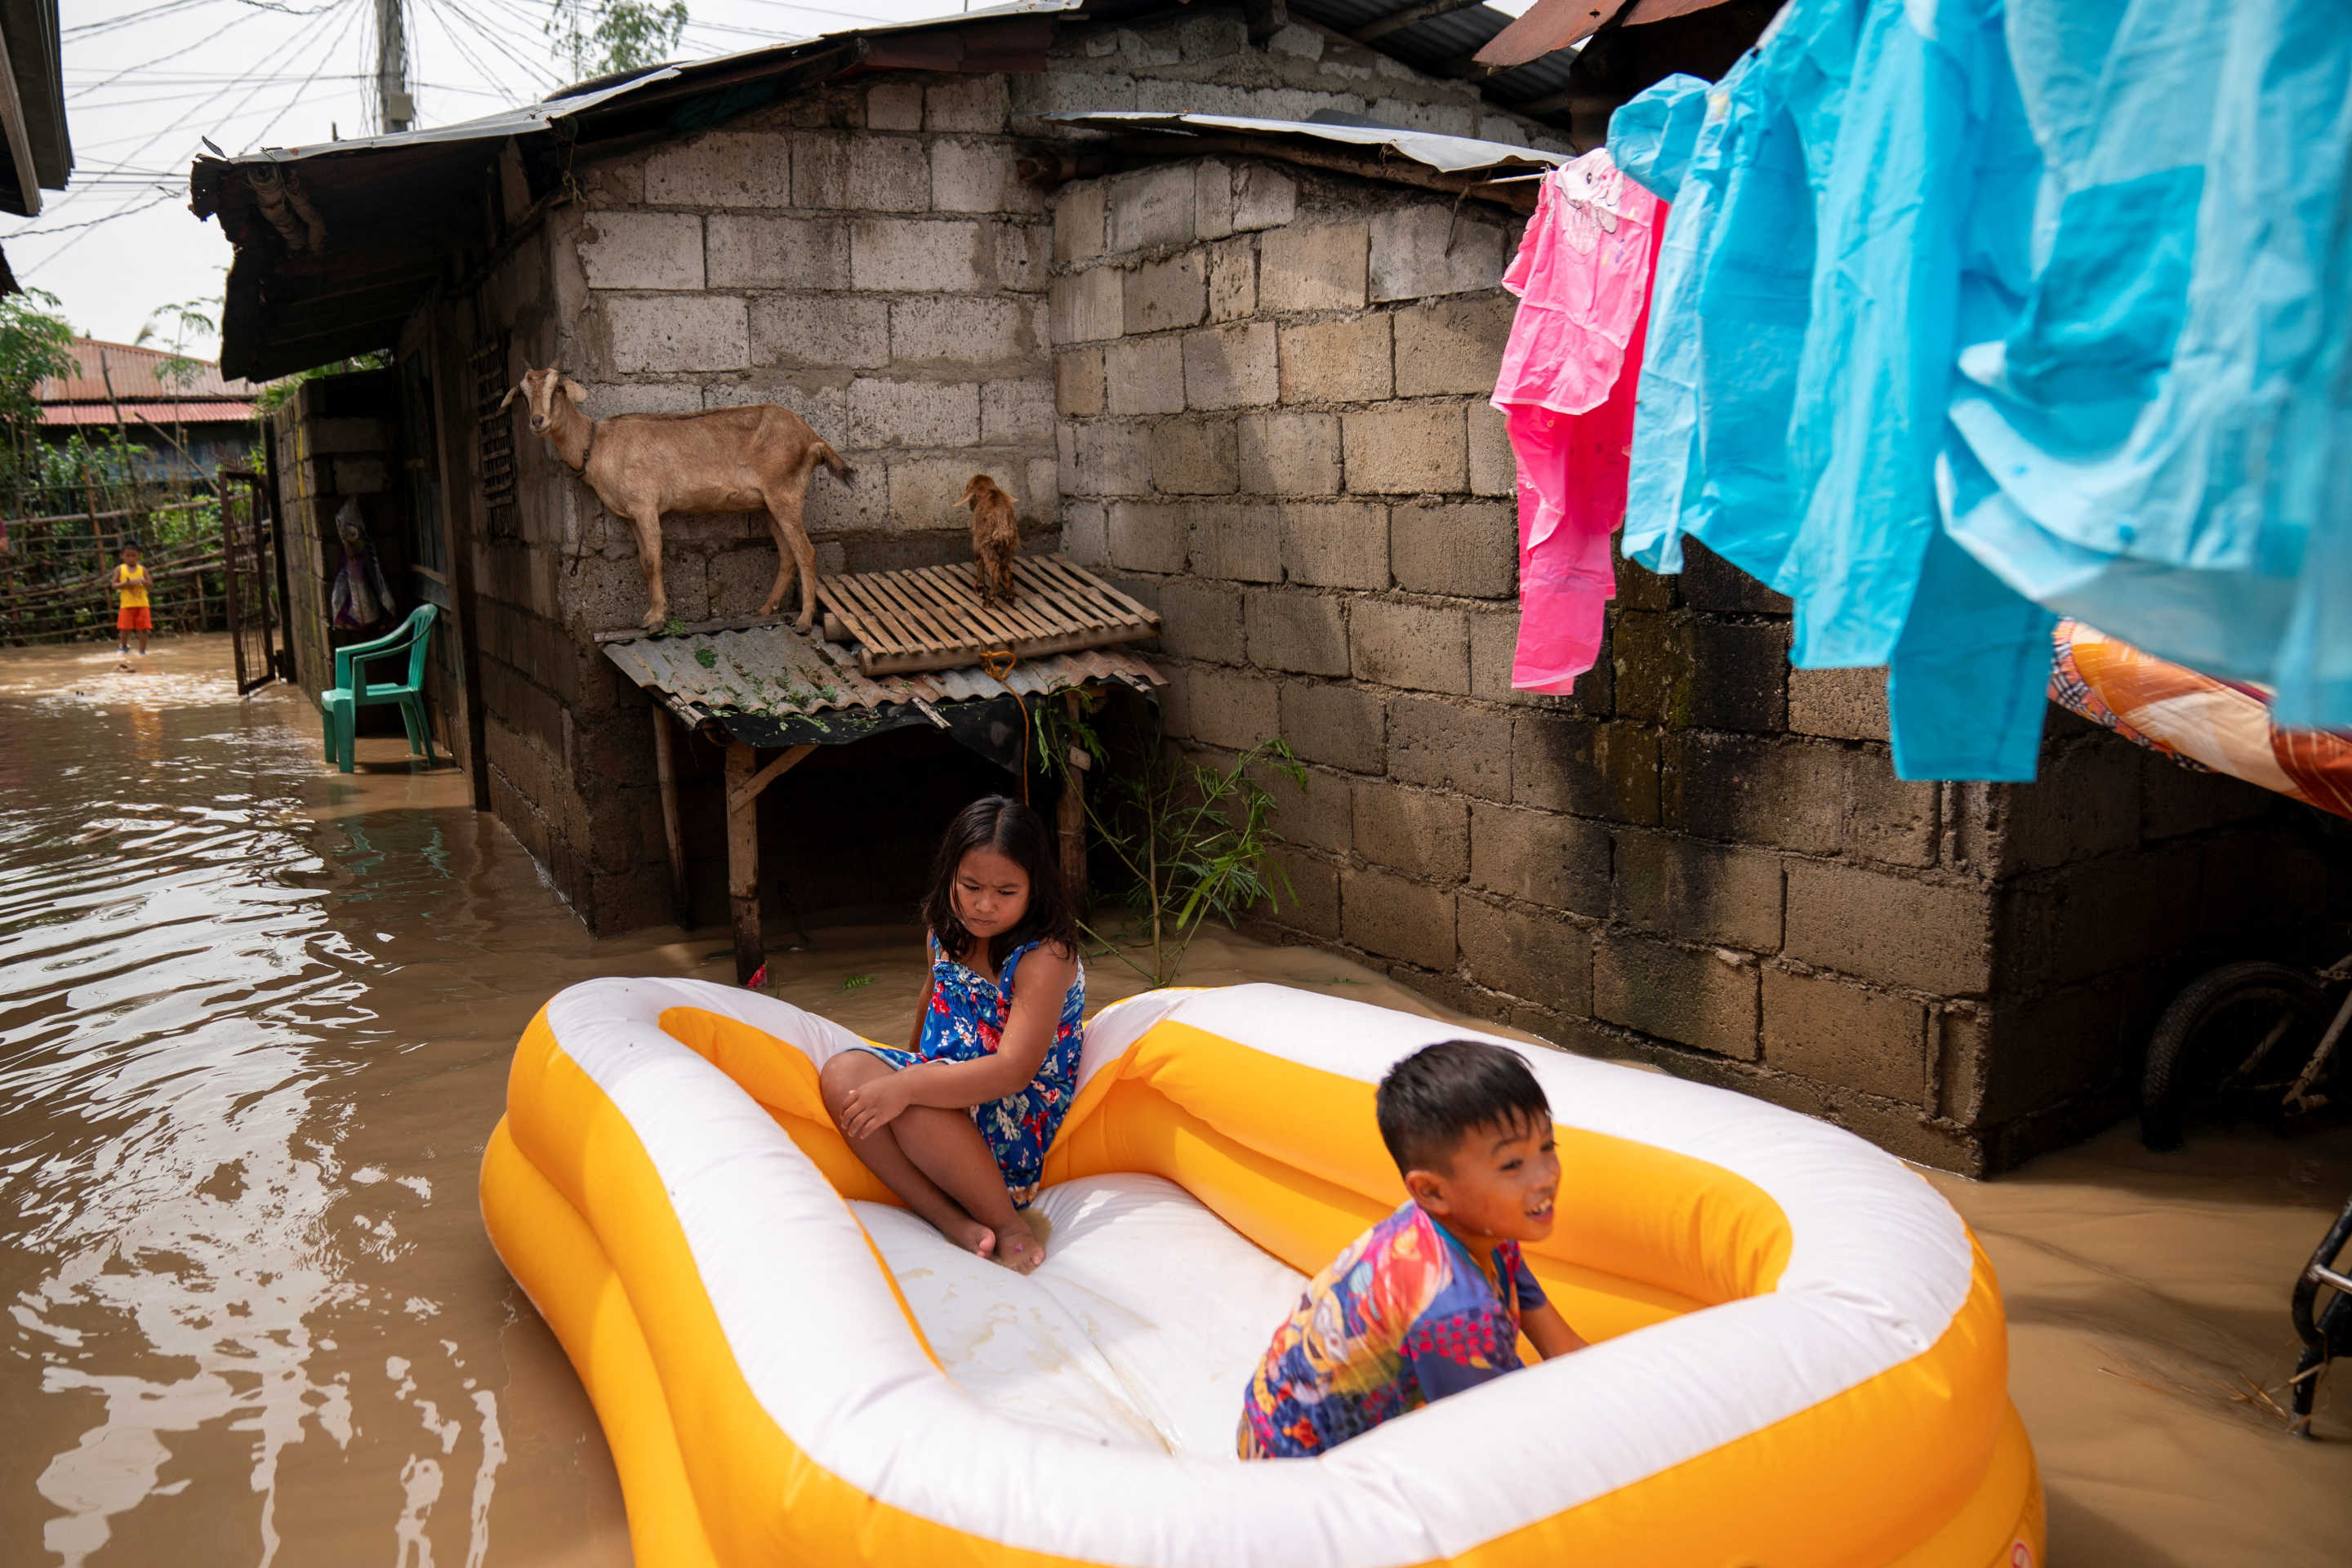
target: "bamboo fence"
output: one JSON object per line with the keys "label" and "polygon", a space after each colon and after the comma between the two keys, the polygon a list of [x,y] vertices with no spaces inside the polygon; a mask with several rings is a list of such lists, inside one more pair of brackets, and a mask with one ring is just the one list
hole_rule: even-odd
{"label": "bamboo fence", "polygon": [[[19,494],[14,506],[0,507],[0,644],[35,644],[112,637],[117,616],[111,576],[123,543],[138,543],[150,577],[151,615],[157,633],[219,630],[226,627],[217,497],[207,488],[140,480],[114,486],[82,485],[77,494],[58,494],[66,487],[46,486]],[[65,510],[74,500],[83,502],[79,510]]]}

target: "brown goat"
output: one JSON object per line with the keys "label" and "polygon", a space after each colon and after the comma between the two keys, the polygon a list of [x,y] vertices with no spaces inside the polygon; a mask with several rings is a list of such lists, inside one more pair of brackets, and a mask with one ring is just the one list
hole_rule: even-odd
{"label": "brown goat", "polygon": [[820,462],[845,480],[855,472],[801,417],[780,405],[763,404],[682,414],[636,414],[591,420],[582,410],[584,390],[552,367],[527,371],[499,406],[503,409],[520,393],[527,401],[531,429],[544,437],[564,465],[587,481],[608,510],[631,521],[650,605],[642,626],[656,631],[668,618],[661,561],[661,518],[665,512],[717,513],[765,510],[779,552],[778,572],[760,614],[776,614],[798,571],[802,590],[797,628],[805,633],[813,624],[817,602],[814,550],[803,523],[803,500],[810,478]]}
{"label": "brown goat", "polygon": [[1013,500],[991,477],[983,474],[971,477],[961,500],[971,510],[971,539],[983,605],[1013,600],[1014,588],[1013,563],[1018,548],[1019,537]]}

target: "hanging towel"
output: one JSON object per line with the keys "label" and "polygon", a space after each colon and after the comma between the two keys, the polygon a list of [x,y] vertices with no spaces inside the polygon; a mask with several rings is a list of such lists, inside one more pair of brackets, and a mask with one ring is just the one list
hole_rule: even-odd
{"label": "hanging towel", "polygon": [[1543,182],[1538,207],[1502,283],[1521,300],[1497,377],[1493,405],[1504,414],[1517,468],[1521,619],[1513,672],[1515,689],[1566,693],[1598,658],[1606,603],[1615,593],[1610,538],[1624,514],[1626,480],[1649,288],[1665,208],[1646,188],[1625,178],[1604,149],[1556,168]]}

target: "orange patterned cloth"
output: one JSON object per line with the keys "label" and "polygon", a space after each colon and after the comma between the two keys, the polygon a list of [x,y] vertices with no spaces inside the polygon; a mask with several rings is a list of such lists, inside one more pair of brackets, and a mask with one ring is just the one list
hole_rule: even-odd
{"label": "orange patterned cloth", "polygon": [[2161,660],[2073,620],[2060,620],[2053,633],[2055,657],[2049,695],[2060,705],[2184,764],[2238,777],[2336,815],[2352,819],[2352,731],[2278,729],[2271,721],[2270,692],[2259,686],[2220,679]]}

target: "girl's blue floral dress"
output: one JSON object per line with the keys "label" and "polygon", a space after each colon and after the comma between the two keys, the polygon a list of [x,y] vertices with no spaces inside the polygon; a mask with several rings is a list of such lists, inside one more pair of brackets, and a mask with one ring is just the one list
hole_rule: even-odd
{"label": "girl's blue floral dress", "polygon": [[[1075,977],[1064,999],[1055,1032],[1035,1076],[1027,1086],[1005,1097],[971,1108],[970,1112],[994,1155],[1015,1207],[1026,1208],[1039,1188],[1045,1154],[1074,1098],[1083,1031],[1085,973],[1082,956]],[[969,1061],[995,1052],[1010,1009],[1018,966],[1041,943],[1028,942],[1008,955],[998,982],[946,955],[933,938],[930,942],[932,994],[917,1052],[866,1044],[862,1048],[898,1069],[925,1061]]]}

